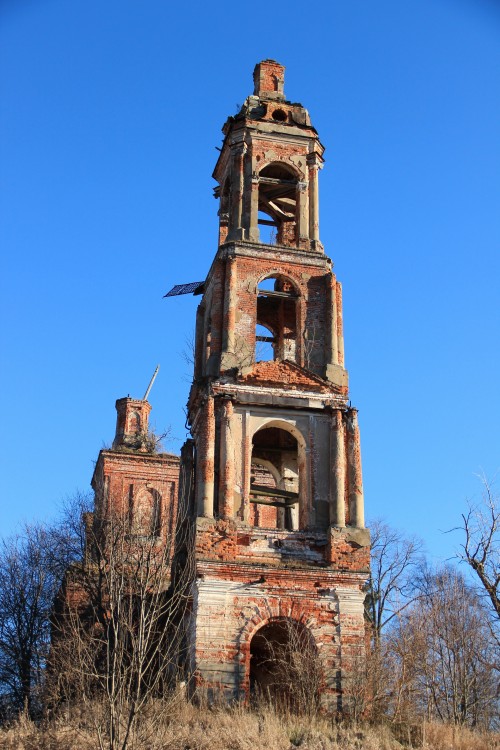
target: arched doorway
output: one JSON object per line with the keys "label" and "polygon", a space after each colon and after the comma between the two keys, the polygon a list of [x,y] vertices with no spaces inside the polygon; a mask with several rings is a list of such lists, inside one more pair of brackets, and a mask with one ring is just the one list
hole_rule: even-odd
{"label": "arched doorway", "polygon": [[287,618],[282,618],[269,621],[255,633],[250,642],[250,692],[252,697],[271,701],[274,705],[308,711],[312,706],[317,706],[321,679],[321,670],[316,645],[310,631],[300,622]]}

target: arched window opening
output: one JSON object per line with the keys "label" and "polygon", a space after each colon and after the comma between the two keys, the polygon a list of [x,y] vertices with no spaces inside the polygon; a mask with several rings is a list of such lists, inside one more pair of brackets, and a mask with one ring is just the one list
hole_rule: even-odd
{"label": "arched window opening", "polygon": [[298,708],[308,708],[313,710],[317,708],[322,676],[322,670],[317,648],[311,633],[302,623],[286,618],[276,620],[272,620],[259,629],[253,636],[250,642],[250,689],[252,697],[258,700],[263,698],[278,707],[291,709]]}
{"label": "arched window opening", "polygon": [[227,219],[229,213],[230,201],[230,180],[228,176],[223,185],[221,192],[220,208],[220,212],[221,218]]}
{"label": "arched window opening", "polygon": [[259,195],[258,206],[259,212],[265,213],[267,218],[259,219],[259,224],[265,226],[269,224],[276,227],[277,243],[283,245],[292,246],[296,244],[297,238],[296,228],[297,224],[297,192],[298,178],[294,171],[286,165],[279,163],[273,163],[263,168],[259,175]]}
{"label": "arched window opening", "polygon": [[211,321],[209,318],[206,324],[205,339],[205,363],[207,364],[211,354]]}
{"label": "arched window opening", "polygon": [[136,496],[129,499],[131,500],[129,509],[131,533],[135,536],[142,537],[160,536],[161,526],[161,496],[156,490],[148,489],[142,489]]}
{"label": "arched window opening", "polygon": [[131,412],[129,419],[129,425],[128,432],[134,434],[138,434],[141,430],[141,423],[140,414],[136,411]]}
{"label": "arched window opening", "polygon": [[254,435],[252,448],[250,495],[250,524],[257,527],[287,530],[297,530],[299,523],[299,491],[298,444],[295,437],[283,429],[271,427],[262,429]]}
{"label": "arched window opening", "polygon": [[[297,355],[296,339],[297,335],[297,302],[298,296],[292,283],[284,277],[277,275],[265,279],[260,282],[257,289],[256,336],[256,361],[261,361],[265,358],[258,355],[262,344],[272,345],[272,355],[269,359],[289,360],[296,361]],[[266,351],[266,355],[271,355],[269,347]]]}
{"label": "arched window opening", "polygon": [[219,244],[224,243],[227,237],[229,221],[230,203],[230,181],[227,177],[222,187],[217,189],[217,193],[220,197],[219,218]]}

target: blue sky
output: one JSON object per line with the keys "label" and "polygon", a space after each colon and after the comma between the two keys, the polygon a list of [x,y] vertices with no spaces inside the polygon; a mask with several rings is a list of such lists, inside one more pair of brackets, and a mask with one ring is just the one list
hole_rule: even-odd
{"label": "blue sky", "polygon": [[216,249],[217,220],[212,177],[223,122],[251,92],[253,66],[269,56],[286,65],[286,97],[306,105],[326,147],[326,165],[320,177],[321,237],[343,284],[346,352],[353,402],[360,412],[367,517],[384,516],[391,524],[423,537],[434,559],[450,557],[455,541],[441,532],[457,524],[467,498],[479,494],[478,471],[493,477],[500,467],[499,226],[500,168],[500,4],[486,0],[324,0],[311,5],[292,0],[283,6],[193,2],[61,0],[4,0],[1,7],[0,204],[3,428],[1,434],[0,534],[12,531],[21,519],[53,517],[62,498],[88,486],[98,450],[114,436],[115,399],[128,394],[141,398],[157,363],[162,367],[150,397],[157,429],[172,428],[169,450],[178,451],[186,435],[184,411],[190,372],[181,355],[193,329],[197,297],[161,298],[172,285],[204,278]]}

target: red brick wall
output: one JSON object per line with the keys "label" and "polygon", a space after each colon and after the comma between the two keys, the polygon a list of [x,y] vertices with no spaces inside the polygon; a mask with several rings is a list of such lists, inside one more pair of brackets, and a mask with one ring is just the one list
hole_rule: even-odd
{"label": "red brick wall", "polygon": [[[95,493],[95,520],[104,519],[112,514],[132,522],[132,517],[138,513],[141,500],[146,494],[157,494],[160,502],[160,526],[157,533],[165,542],[170,541],[174,535],[178,501],[179,457],[169,454],[148,454],[117,451],[101,451],[93,478],[93,486]],[[144,529],[144,533],[150,534],[151,530]]]}
{"label": "red brick wall", "polygon": [[256,96],[261,96],[267,92],[275,92],[278,90],[277,83],[277,79],[283,80],[285,67],[272,60],[266,60],[256,65],[254,72],[254,91]]}

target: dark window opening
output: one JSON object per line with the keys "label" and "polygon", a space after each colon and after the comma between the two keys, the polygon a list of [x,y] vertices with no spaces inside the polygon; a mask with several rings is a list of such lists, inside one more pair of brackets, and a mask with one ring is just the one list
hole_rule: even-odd
{"label": "dark window opening", "polygon": [[258,206],[259,212],[266,214],[266,218],[261,220],[274,222],[276,227],[276,240],[278,244],[292,246],[296,244],[297,206],[297,189],[298,179],[296,174],[288,167],[279,163],[265,166],[259,174],[259,197]]}
{"label": "dark window opening", "polygon": [[272,114],[272,118],[276,121],[283,122],[287,120],[287,114],[284,110],[280,109],[275,109]]}
{"label": "dark window opening", "polygon": [[260,361],[274,359],[296,361],[297,355],[297,302],[298,296],[292,283],[286,278],[279,276],[265,278],[259,283],[257,292],[256,331],[256,345],[255,360]]}

